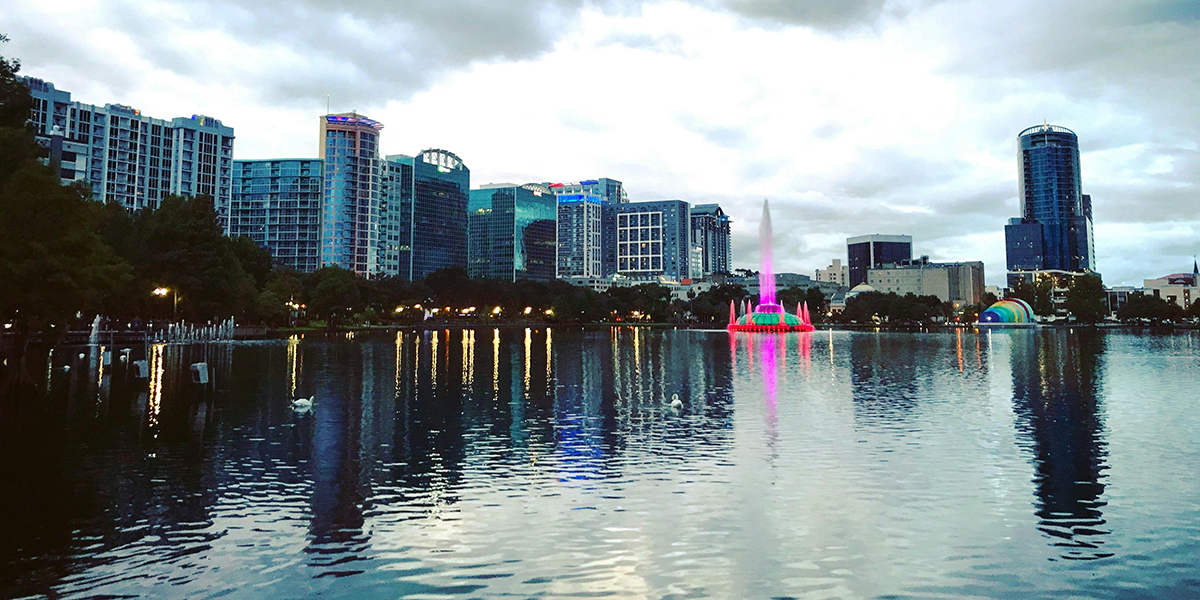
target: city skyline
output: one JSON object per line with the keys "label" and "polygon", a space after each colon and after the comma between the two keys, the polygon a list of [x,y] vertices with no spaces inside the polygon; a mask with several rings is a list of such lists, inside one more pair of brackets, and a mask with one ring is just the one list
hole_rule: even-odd
{"label": "city skyline", "polygon": [[[120,7],[58,4],[55,9],[19,2],[0,10],[12,40],[5,53],[22,59],[22,74],[49,80],[84,103],[125,103],[152,115],[208,114],[237,129],[236,159],[310,156],[317,142],[312,117],[329,112],[357,110],[390,125],[379,154],[449,147],[471,165],[473,182],[572,180],[598,174],[623,180],[633,201],[681,198],[693,205],[719,203],[733,221],[733,268],[757,265],[755,206],[769,196],[776,213],[776,259],[781,270],[810,274],[844,255],[844,239],[881,230],[910,233],[920,251],[935,260],[984,260],[990,284],[1004,283],[1004,224],[1020,210],[1014,161],[1018,132],[1045,119],[1079,133],[1085,189],[1094,201],[1096,262],[1108,285],[1137,284],[1144,278],[1185,270],[1196,251],[1200,217],[1194,182],[1200,167],[1195,141],[1200,124],[1188,104],[1197,84],[1186,77],[1190,57],[1200,52],[1198,10],[1186,3],[1118,4],[848,3],[820,14],[756,3],[609,5],[529,2],[471,12],[451,5],[436,8],[444,23],[422,8],[395,12],[386,5],[350,4],[334,19],[315,3],[232,5],[229,16],[199,19],[202,5],[147,2]],[[259,11],[282,10],[276,18],[296,17],[261,42],[245,22]],[[124,57],[119,61],[96,60],[96,44]],[[317,23],[329,23],[328,41],[313,38]],[[405,59],[387,60],[397,46],[413,49]],[[483,89],[507,89],[504,95],[480,94]]]}

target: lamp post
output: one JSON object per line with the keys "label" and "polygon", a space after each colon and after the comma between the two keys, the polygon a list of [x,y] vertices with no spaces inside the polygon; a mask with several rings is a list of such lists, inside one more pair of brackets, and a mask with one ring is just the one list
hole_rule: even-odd
{"label": "lamp post", "polygon": [[178,301],[177,290],[164,287],[159,287],[154,289],[152,293],[160,297],[165,297],[169,292],[172,296],[173,300],[173,321],[177,321],[177,313]]}

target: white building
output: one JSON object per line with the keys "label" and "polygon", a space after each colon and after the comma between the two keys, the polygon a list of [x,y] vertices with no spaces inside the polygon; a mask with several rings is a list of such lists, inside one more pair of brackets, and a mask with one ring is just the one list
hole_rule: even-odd
{"label": "white building", "polygon": [[835,284],[841,286],[848,286],[849,278],[849,265],[843,265],[841,259],[833,259],[831,264],[825,269],[816,269],[816,280],[819,282],[826,282]]}
{"label": "white building", "polygon": [[982,300],[984,281],[984,266],[982,262],[945,263],[930,263],[927,256],[898,265],[886,265],[882,268],[875,268],[867,270],[867,283],[876,290],[885,294],[894,292],[899,295],[912,294],[919,296],[935,296],[944,302],[962,302],[968,304],[979,304]]}
{"label": "white building", "polygon": [[150,117],[131,107],[119,104],[93,105],[72,101],[70,94],[41,79],[23,77],[23,81],[30,89],[33,102],[30,118],[38,142],[51,148],[52,152],[59,148],[60,176],[64,183],[82,181],[90,186],[94,200],[119,204],[131,210],[157,206],[169,194],[188,196],[211,195],[223,229],[228,230],[228,213],[232,192],[232,170],[234,130],[214,118],[196,115],[169,121]]}
{"label": "white building", "polygon": [[1194,302],[1200,298],[1200,268],[1194,263],[1193,273],[1176,273],[1153,279],[1145,279],[1143,282],[1144,294],[1152,295],[1174,303],[1186,310]]}

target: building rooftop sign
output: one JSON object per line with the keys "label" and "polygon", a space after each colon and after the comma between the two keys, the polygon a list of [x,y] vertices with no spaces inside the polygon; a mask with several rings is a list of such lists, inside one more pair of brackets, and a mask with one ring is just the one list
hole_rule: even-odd
{"label": "building rooftop sign", "polygon": [[379,130],[384,127],[382,123],[365,117],[345,115],[326,115],[326,122],[340,124],[351,124],[364,125]]}

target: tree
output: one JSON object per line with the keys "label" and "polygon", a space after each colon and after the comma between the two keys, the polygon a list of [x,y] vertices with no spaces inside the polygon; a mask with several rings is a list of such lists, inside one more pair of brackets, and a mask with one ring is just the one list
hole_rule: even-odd
{"label": "tree", "polygon": [[1085,323],[1094,323],[1103,319],[1106,313],[1106,301],[1104,288],[1100,276],[1089,274],[1074,278],[1067,290],[1065,305],[1070,314],[1074,316],[1076,320]]}
{"label": "tree", "polygon": [[1126,303],[1118,312],[1118,317],[1121,321],[1132,322],[1148,321],[1156,323],[1179,321],[1184,315],[1183,309],[1176,304],[1163,299],[1157,296],[1136,293],[1129,296]]}
{"label": "tree", "polygon": [[[0,57],[0,321],[14,324],[15,334],[9,362],[9,378],[3,386],[14,397],[33,388],[27,357],[31,331],[43,331],[50,335],[47,343],[54,344],[54,332],[61,332],[76,313],[98,309],[107,295],[129,277],[129,268],[104,242],[98,233],[101,213],[76,187],[63,187],[57,175],[36,160],[37,149],[26,123],[32,103],[27,86],[15,78],[20,62]],[[0,42],[8,40],[0,35]]]}
{"label": "tree", "polygon": [[306,279],[307,311],[325,319],[330,328],[336,328],[346,316],[353,314],[360,302],[360,294],[357,275],[353,272],[337,266],[327,266],[312,272]]}
{"label": "tree", "polygon": [[728,323],[730,301],[739,302],[748,296],[747,291],[742,286],[733,284],[721,284],[697,295],[691,302],[691,311],[698,321],[702,323]]}
{"label": "tree", "polygon": [[1054,281],[1052,277],[1042,275],[1031,282],[1024,279],[1018,279],[1012,287],[1012,297],[1023,300],[1029,304],[1036,314],[1046,316],[1054,314],[1053,295]]}
{"label": "tree", "polygon": [[164,286],[178,294],[180,313],[194,319],[220,318],[242,314],[251,308],[257,294],[254,279],[243,269],[232,240],[224,236],[210,197],[202,196],[191,198],[169,196],[161,201],[157,209],[140,211],[134,218],[135,243],[128,250],[132,254],[126,257],[139,273],[146,287],[138,293],[146,295],[155,287]]}
{"label": "tree", "polygon": [[1192,303],[1187,310],[1186,313],[1189,317],[1196,318],[1200,318],[1200,299],[1198,299]]}
{"label": "tree", "polygon": [[264,248],[260,247],[252,238],[244,236],[231,238],[230,245],[232,250],[244,272],[252,277],[256,286],[260,288],[265,285],[274,268],[270,252]]}

